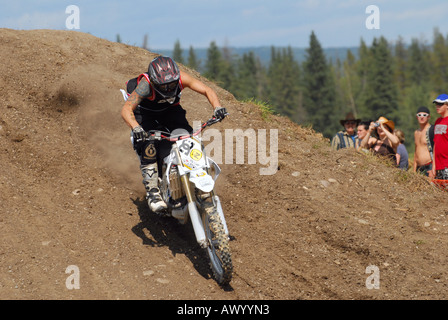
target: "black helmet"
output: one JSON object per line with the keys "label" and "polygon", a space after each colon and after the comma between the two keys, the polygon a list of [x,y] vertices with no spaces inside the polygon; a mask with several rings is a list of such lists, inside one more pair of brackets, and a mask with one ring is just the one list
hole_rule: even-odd
{"label": "black helmet", "polygon": [[148,72],[152,85],[153,83],[154,88],[162,97],[166,99],[175,97],[177,90],[179,85],[180,73],[179,69],[177,65],[172,59],[168,57],[160,56],[151,61],[149,65]]}

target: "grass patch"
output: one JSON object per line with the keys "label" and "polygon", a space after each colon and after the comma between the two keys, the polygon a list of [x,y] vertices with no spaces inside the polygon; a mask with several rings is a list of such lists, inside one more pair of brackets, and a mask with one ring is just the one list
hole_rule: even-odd
{"label": "grass patch", "polygon": [[397,168],[398,169],[396,174],[395,177],[397,182],[406,183],[411,182],[414,177],[413,176],[414,173],[411,171],[407,171],[401,170]]}
{"label": "grass patch", "polygon": [[262,101],[258,100],[255,98],[251,98],[243,101],[245,103],[251,103],[257,106],[258,106],[261,111],[261,115],[263,120],[267,121],[269,118],[269,116],[274,114],[275,112],[273,107],[267,102]]}

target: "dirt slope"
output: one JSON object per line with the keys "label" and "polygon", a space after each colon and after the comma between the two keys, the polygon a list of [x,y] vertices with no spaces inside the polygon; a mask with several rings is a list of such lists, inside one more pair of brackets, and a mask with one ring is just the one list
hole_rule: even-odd
{"label": "dirt slope", "polygon": [[[119,90],[126,80],[144,71],[153,55],[145,50],[96,38],[79,32],[53,31],[19,31],[0,29],[0,78],[2,90],[0,101],[0,229],[2,240],[0,248],[0,299],[402,299],[448,299],[447,259],[448,205],[447,194],[434,189],[423,178],[388,167],[371,157],[347,151],[333,152],[320,136],[283,118],[273,116],[263,121],[257,106],[238,102],[228,93],[212,84],[231,116],[216,127],[224,134],[226,129],[278,129],[278,172],[273,175],[259,175],[266,164],[231,163],[222,164],[223,172],[218,186],[231,233],[235,276],[229,288],[221,288],[210,277],[207,262],[195,242],[191,226],[179,226],[175,221],[149,215],[143,200],[144,193],[137,159],[129,143],[129,132],[119,115],[123,100]],[[187,90],[183,94],[183,105],[191,122],[207,119],[212,112],[204,98]],[[380,272],[380,288],[371,290],[366,288],[366,267],[376,265]],[[68,290],[66,267],[76,265],[80,272],[80,289]]]}

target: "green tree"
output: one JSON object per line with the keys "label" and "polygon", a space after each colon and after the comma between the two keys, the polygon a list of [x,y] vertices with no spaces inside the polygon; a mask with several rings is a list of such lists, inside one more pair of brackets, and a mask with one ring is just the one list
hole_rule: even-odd
{"label": "green tree", "polygon": [[412,39],[411,44],[407,50],[408,59],[406,65],[406,70],[405,74],[406,80],[406,87],[400,92],[399,103],[399,108],[396,112],[395,119],[397,125],[404,133],[406,138],[405,143],[409,151],[413,152],[414,148],[413,134],[418,125],[415,117],[415,113],[418,107],[425,105],[430,101],[430,78],[429,59],[427,51],[424,46],[416,39]]}
{"label": "green tree", "polygon": [[266,70],[262,65],[259,59],[252,50],[248,53],[244,53],[242,58],[237,59],[235,66],[235,76],[230,89],[237,99],[242,100],[249,100],[254,99],[265,104],[269,99],[267,93],[268,83],[266,75]]}
{"label": "green tree", "polygon": [[335,83],[322,48],[314,32],[312,32],[310,38],[309,48],[306,49],[306,59],[304,63],[303,77],[304,81],[304,105],[307,115],[307,122],[311,124],[315,130],[322,132],[324,136],[329,137],[333,136],[338,129],[338,120],[341,115],[334,112],[336,102],[335,95]]}
{"label": "green tree", "polygon": [[181,47],[180,41],[178,39],[175,43],[173,51],[173,55],[172,57],[175,61],[179,63],[184,64],[183,51],[183,50]]}
{"label": "green tree", "polygon": [[355,115],[357,114],[356,107],[353,97],[352,81],[353,71],[349,65],[348,61],[343,62],[338,58],[335,64],[330,64],[330,73],[334,79],[332,80],[335,84],[335,102],[333,110],[333,114],[343,116],[349,111],[353,112]]}
{"label": "green tree", "polygon": [[218,81],[220,77],[222,65],[222,55],[218,47],[214,41],[212,41],[207,51],[207,58],[205,66],[205,70],[204,75],[209,79],[214,81]]}
{"label": "green tree", "polygon": [[430,81],[430,73],[429,60],[427,52],[423,45],[421,45],[417,39],[413,39],[409,48],[409,59],[407,71],[407,77],[410,85],[421,85],[428,86]]}
{"label": "green tree", "polygon": [[359,107],[357,99],[362,88],[362,83],[359,76],[358,70],[358,66],[356,58],[349,49],[345,60],[342,64],[343,72],[342,70],[342,75],[337,82],[338,82],[341,87],[342,95],[342,104],[348,107],[348,110],[352,111],[355,116],[359,116]]}
{"label": "green tree", "polygon": [[433,87],[436,92],[445,92],[448,85],[448,38],[446,41],[444,37],[437,28],[434,31],[433,47],[432,58],[432,78]]}
{"label": "green tree", "polygon": [[188,58],[188,67],[197,71],[199,70],[200,64],[197,58],[195,51],[192,46],[190,46]]}
{"label": "green tree", "polygon": [[368,111],[368,118],[373,119],[383,116],[393,119],[398,109],[397,85],[394,78],[393,58],[386,39],[384,37],[380,37],[380,39],[374,39],[370,50],[372,62],[367,74],[367,82],[366,99],[365,103]]}
{"label": "green tree", "polygon": [[406,48],[403,38],[400,36],[395,46],[395,51],[394,49],[395,57],[394,55],[395,61],[395,80],[397,84],[398,89],[401,94],[407,85],[407,81],[408,79],[406,75],[407,74],[408,60],[408,51]]}
{"label": "green tree", "polygon": [[359,81],[359,85],[358,89],[354,94],[355,103],[357,106],[358,114],[356,115],[362,119],[372,119],[372,114],[370,110],[369,111],[366,104],[368,97],[367,99],[368,78],[368,74],[372,64],[373,64],[372,57],[370,50],[363,39],[361,39],[359,50],[359,59],[356,63],[355,67]]}
{"label": "green tree", "polygon": [[290,47],[277,50],[273,46],[271,49],[271,62],[268,71],[268,84],[269,90],[267,94],[269,98],[270,104],[274,106],[276,112],[286,116],[299,123],[304,120],[303,114],[299,114],[301,103],[300,74],[300,67],[298,63],[294,58],[293,49]]}
{"label": "green tree", "polygon": [[221,51],[218,47],[214,41],[212,41],[207,51],[207,58],[204,75],[211,80],[216,82],[223,88],[228,91],[234,78],[234,70],[233,65],[231,60],[225,60]]}
{"label": "green tree", "polygon": [[242,58],[238,60],[236,70],[237,70],[235,79],[231,86],[231,90],[237,99],[243,100],[253,98],[258,98],[259,96],[257,80],[259,71],[259,66],[255,57],[255,55],[252,51],[244,54]]}

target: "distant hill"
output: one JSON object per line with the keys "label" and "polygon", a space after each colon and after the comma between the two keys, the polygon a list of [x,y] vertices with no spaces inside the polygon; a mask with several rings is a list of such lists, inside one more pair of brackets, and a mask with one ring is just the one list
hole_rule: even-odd
{"label": "distant hill", "polygon": [[[257,57],[258,56],[261,62],[264,66],[268,66],[270,62],[271,56],[271,46],[265,46],[261,47],[230,47],[232,54],[239,56],[243,56],[243,54],[253,51]],[[358,58],[358,47],[340,47],[338,48],[325,48],[323,49],[329,61],[336,62],[338,58],[343,61],[346,57],[347,53],[349,50]],[[303,62],[306,57],[306,48],[292,47],[295,57],[298,62]],[[198,48],[200,49],[195,49],[196,55],[199,60],[203,62],[207,60],[207,52],[208,48]],[[171,56],[173,50],[157,49],[150,49],[154,52],[165,55]],[[183,48],[183,54],[186,62],[188,58],[188,51],[190,50]],[[276,49],[281,49],[281,47],[276,47]]]}

